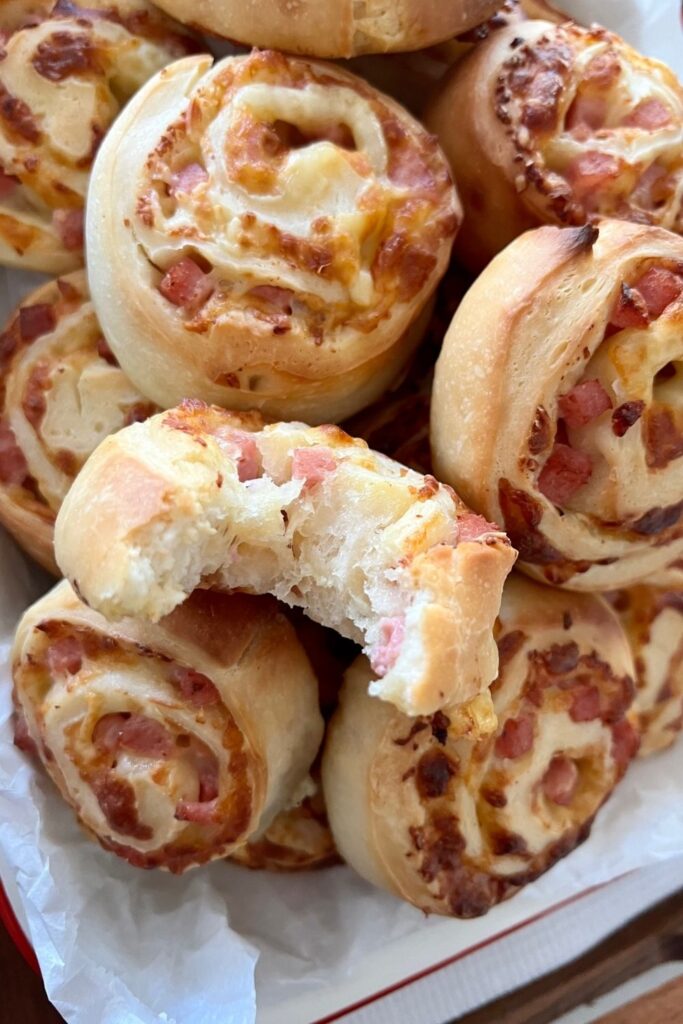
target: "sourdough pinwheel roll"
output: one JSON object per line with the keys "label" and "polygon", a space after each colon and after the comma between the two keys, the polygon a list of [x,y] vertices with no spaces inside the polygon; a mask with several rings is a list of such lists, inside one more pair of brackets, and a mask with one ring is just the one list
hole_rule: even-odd
{"label": "sourdough pinwheel roll", "polygon": [[488,18],[503,4],[503,0],[408,0],[394,0],[390,5],[373,0],[306,0],[292,4],[285,4],[272,0],[246,4],[241,0],[203,0],[199,5],[189,0],[156,0],[158,6],[176,18],[204,31],[248,45],[322,57],[349,57],[361,53],[381,53],[389,51],[419,50],[471,28]]}
{"label": "sourdough pinwheel roll", "polygon": [[146,418],[157,410],[129,383],[104,341],[88,293],[85,275],[79,271],[43,285],[23,300],[0,337],[0,522],[12,533],[21,545],[48,570],[57,573],[53,551],[53,530],[55,515],[80,466],[103,438],[127,424]]}
{"label": "sourdough pinwheel roll", "polygon": [[335,426],[312,428],[295,422],[264,426],[257,413],[233,414],[189,400],[178,408],[132,426],[105,440],[91,457],[69,492],[56,523],[57,563],[89,604],[111,618],[132,615],[156,619],[172,610],[205,579],[215,587],[269,593],[365,647],[378,675],[372,692],[418,714],[479,697],[496,675],[497,658],[492,633],[503,583],[515,556],[500,528],[471,513],[451,489],[376,453]]}
{"label": "sourdough pinwheel roll", "polygon": [[292,627],[271,599],[199,591],[157,625],[129,620],[115,626],[80,602],[64,580],[26,612],[18,628],[12,655],[17,715],[16,743],[34,751],[87,830],[106,848],[139,867],[162,867],[175,872],[227,855],[269,823],[303,785],[322,738],[323,724],[318,708],[316,678]]}
{"label": "sourdough pinwheel roll", "polygon": [[432,449],[436,475],[456,487],[471,507],[505,527],[520,556],[520,567],[541,580],[579,590],[606,590],[632,585],[683,557],[683,239],[663,229],[606,220],[598,228],[539,228],[512,242],[478,278],[456,312],[436,368],[432,407]]}
{"label": "sourdough pinwheel roll", "polygon": [[428,912],[464,917],[479,916],[544,872],[588,837],[594,816],[622,776],[639,740],[627,716],[633,693],[631,656],[626,638],[614,614],[602,598],[550,590],[513,574],[506,585],[497,631],[501,673],[491,689],[499,726],[493,736],[475,741],[457,734],[446,712],[411,719],[367,694],[371,666],[361,657],[348,672],[338,710],[329,727],[323,759],[322,777],[331,828],[342,857],[365,878]]}
{"label": "sourdough pinwheel roll", "polygon": [[669,590],[644,584],[608,595],[621,620],[631,644],[635,662],[636,677],[636,691],[634,705],[641,734],[640,756],[645,756],[670,746],[676,739],[683,728],[683,590]]}
{"label": "sourdough pinwheel roll", "polygon": [[338,862],[339,858],[328,823],[324,800],[319,780],[311,784],[311,792],[297,805],[281,812],[262,836],[255,838],[232,854],[230,860],[251,869],[284,872],[311,870],[326,867]]}
{"label": "sourdough pinwheel roll", "polygon": [[162,66],[196,49],[187,35],[146,0],[38,0],[27,3],[3,1],[0,13],[0,263],[57,274],[74,269],[83,262],[83,210],[90,170],[99,144],[125,101]]}
{"label": "sourdough pinwheel roll", "polygon": [[540,224],[578,225],[606,216],[661,226],[683,234],[683,87],[669,68],[636,52],[617,36],[597,26],[587,29],[571,24],[554,25],[546,21],[530,21],[501,30],[479,46],[446,78],[428,113],[426,123],[436,133],[450,161],[465,210],[465,220],[458,241],[458,254],[469,266],[479,268],[522,231]]}
{"label": "sourdough pinwheel roll", "polygon": [[87,224],[90,284],[105,335],[125,371],[143,392],[165,408],[189,396],[237,409],[257,408],[275,418],[301,417],[308,422],[339,420],[372,401],[390,384],[418,343],[428,318],[428,301],[446,266],[461,212],[446,161],[433,137],[401,107],[344,70],[267,51],[215,63],[207,56],[188,58],[163,71],[138,93],[104,141],[93,175]]}

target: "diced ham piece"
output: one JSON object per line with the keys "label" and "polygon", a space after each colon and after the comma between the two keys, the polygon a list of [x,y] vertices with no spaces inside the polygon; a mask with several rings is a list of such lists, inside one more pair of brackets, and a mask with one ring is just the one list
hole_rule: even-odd
{"label": "diced ham piece", "polygon": [[0,200],[9,197],[14,191],[19,181],[16,177],[6,174],[4,171],[0,170]]}
{"label": "diced ham piece", "polygon": [[596,151],[589,151],[574,159],[567,168],[566,177],[575,193],[579,199],[584,199],[618,176],[620,168],[619,160],[614,156]]}
{"label": "diced ham piece", "polygon": [[199,802],[204,803],[213,801],[217,798],[219,790],[219,771],[217,761],[215,757],[209,750],[195,752],[195,758],[197,769],[199,784]]}
{"label": "diced ham piece", "polygon": [[555,505],[561,507],[582,487],[588,482],[592,474],[592,462],[590,456],[566,445],[556,443],[539,476],[538,485],[539,489],[544,496]]}
{"label": "diced ham piece", "polygon": [[583,722],[590,721],[600,716],[601,709],[600,692],[597,687],[593,686],[582,685],[577,687],[574,692],[570,712],[570,716],[574,722]]}
{"label": "diced ham piece", "polygon": [[160,292],[169,302],[190,312],[196,312],[208,299],[214,290],[214,285],[211,279],[198,265],[191,257],[185,257],[168,269],[158,286]]}
{"label": "diced ham piece", "polygon": [[198,801],[194,802],[190,801],[179,801],[175,813],[176,820],[192,822],[196,824],[209,825],[216,824],[217,800],[206,802]]}
{"label": "diced ham piece", "polygon": [[599,54],[589,62],[583,74],[583,81],[590,84],[606,88],[614,83],[619,76],[622,67],[616,54],[608,51]]}
{"label": "diced ham piece", "polygon": [[117,360],[104,337],[100,336],[97,342],[97,347],[96,345],[98,356],[111,365],[118,366]]}
{"label": "diced ham piece", "polygon": [[321,483],[328,476],[337,469],[337,460],[331,449],[317,446],[312,446],[295,449],[292,456],[292,479],[304,481],[304,491],[310,490]]}
{"label": "diced ham piece", "polygon": [[175,666],[171,673],[171,680],[179,686],[182,696],[191,704],[196,707],[202,707],[214,705],[220,702],[219,692],[211,680],[206,676],[192,669],[179,666]]}
{"label": "diced ham piece", "polygon": [[398,657],[405,633],[405,623],[402,617],[397,616],[389,618],[385,618],[380,621],[380,640],[371,653],[370,658],[372,668],[376,675],[381,678],[392,668]]}
{"label": "diced ham piece", "polygon": [[534,718],[529,715],[521,715],[517,718],[508,719],[505,723],[502,731],[495,744],[495,752],[499,757],[511,759],[519,758],[530,751],[533,745],[534,735]]}
{"label": "diced ham piece", "polygon": [[565,394],[560,396],[558,403],[561,415],[568,427],[573,429],[583,426],[592,421],[606,411],[612,408],[612,401],[600,382],[596,379],[581,382]]}
{"label": "diced ham piece", "polygon": [[52,224],[65,249],[69,251],[77,251],[83,248],[84,240],[84,211],[80,209],[58,209],[53,212]]}
{"label": "diced ham piece", "polygon": [[0,420],[0,481],[7,485],[22,485],[29,474],[28,465],[24,455],[17,443],[15,435],[10,426],[4,421]]}
{"label": "diced ham piece", "polygon": [[172,739],[164,726],[144,715],[133,713],[112,713],[102,717],[95,726],[92,738],[95,746],[104,752],[111,753],[122,748],[145,757],[164,759],[170,756],[173,749]]}
{"label": "diced ham piece", "polygon": [[413,145],[403,145],[391,152],[390,158],[389,173],[390,180],[396,185],[416,191],[429,191],[435,187],[435,179],[433,173],[419,150]]}
{"label": "diced ham piece", "polygon": [[653,210],[659,202],[664,202],[674,185],[672,177],[667,169],[656,162],[654,162],[643,172],[631,194],[632,203],[645,209]]}
{"label": "diced ham piece", "polygon": [[557,756],[552,759],[542,781],[542,788],[545,795],[550,801],[561,806],[566,806],[570,804],[574,796],[579,779],[579,773],[576,763],[571,759],[565,756]]}
{"label": "diced ham piece", "polygon": [[219,792],[219,772],[218,763],[214,754],[202,746],[193,747],[192,753],[194,758],[198,780],[198,799],[194,801],[179,801],[176,810],[175,817],[179,820],[189,821],[199,824],[216,824],[217,799]]}
{"label": "diced ham piece", "polygon": [[566,122],[567,129],[571,131],[582,128],[588,128],[592,130],[598,130],[604,126],[607,114],[607,102],[603,97],[583,96],[578,96],[571,105],[567,113]]}
{"label": "diced ham piece", "polygon": [[22,340],[27,343],[53,330],[56,324],[56,315],[54,306],[48,303],[42,303],[21,307],[19,311],[19,330]]}
{"label": "diced ham piece", "polygon": [[492,532],[497,533],[501,532],[500,527],[488,521],[483,517],[472,513],[468,513],[458,519],[457,523],[458,529],[457,542],[477,541],[484,535]]}
{"label": "diced ham piece", "polygon": [[640,328],[646,326],[648,322],[648,311],[644,300],[640,293],[627,285],[622,283],[619,297],[610,318],[610,325],[619,330],[630,328]]}
{"label": "diced ham piece", "polygon": [[640,128],[649,131],[653,131],[671,124],[672,120],[672,114],[665,104],[655,98],[650,98],[641,101],[625,119],[623,123],[627,126]]}
{"label": "diced ham piece", "polygon": [[225,451],[236,464],[239,480],[243,482],[256,479],[261,475],[262,468],[261,455],[253,435],[248,432],[229,428],[219,428],[214,434],[217,442],[221,449]]}
{"label": "diced ham piece", "polygon": [[171,179],[170,188],[171,194],[176,195],[183,193],[190,193],[201,184],[208,180],[208,171],[200,164],[195,162],[187,165],[173,175]]}
{"label": "diced ham piece", "polygon": [[683,290],[683,277],[665,268],[651,267],[633,286],[642,297],[651,320],[657,319],[671,303],[677,299]]}
{"label": "diced ham piece", "polygon": [[50,644],[48,648],[46,657],[48,670],[51,676],[74,675],[79,672],[82,666],[83,648],[79,638],[75,636],[66,636]]}

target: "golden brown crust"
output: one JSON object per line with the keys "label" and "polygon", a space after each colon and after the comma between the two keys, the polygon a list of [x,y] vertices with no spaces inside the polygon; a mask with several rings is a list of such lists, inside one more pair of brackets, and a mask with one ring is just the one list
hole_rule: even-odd
{"label": "golden brown crust", "polygon": [[634,706],[641,735],[640,756],[647,756],[666,748],[674,743],[683,728],[683,591],[665,589],[645,584],[607,595],[620,618],[631,644],[636,670],[636,690]]}
{"label": "golden brown crust", "polygon": [[0,9],[0,40],[3,48],[0,64],[0,263],[57,274],[69,272],[83,263],[83,209],[89,174],[100,141],[126,99],[161,66],[195,49],[189,35],[145,0],[36,0],[28,5],[5,0]]}
{"label": "golden brown crust", "polygon": [[104,342],[89,296],[84,272],[79,271],[43,285],[26,297],[14,312],[0,337],[0,521],[32,556],[51,573],[58,575],[53,552],[53,529],[55,516],[69,487],[88,455],[106,435],[131,422],[142,420],[157,410],[127,380]]}
{"label": "golden brown crust", "polygon": [[464,59],[443,83],[428,112],[425,122],[439,137],[452,167],[465,209],[465,220],[456,245],[459,257],[473,269],[479,269],[518,234],[539,224],[577,225],[606,216],[654,224],[679,232],[683,230],[681,198],[683,88],[668,67],[639,55],[615,35],[597,27],[585,29],[573,24],[553,25],[545,21],[527,21],[494,34]]}
{"label": "golden brown crust", "polygon": [[250,0],[161,0],[159,6],[174,17],[198,29],[252,46],[271,48],[318,57],[350,57],[356,54],[420,49],[463,32],[485,20],[502,4],[502,0],[455,0],[446,4],[438,0],[396,0],[390,5],[374,0],[290,0],[274,0],[268,3]]}
{"label": "golden brown crust", "polygon": [[479,916],[545,871],[587,837],[595,814],[620,779],[637,746],[637,734],[627,716],[633,693],[631,656],[622,629],[606,603],[597,597],[551,591],[513,575],[507,584],[497,629],[501,671],[492,691],[499,726],[493,736],[474,742],[455,733],[447,713],[411,719],[367,696],[368,663],[361,658],[349,670],[337,713],[330,724],[323,760],[323,783],[332,830],[342,856],[365,877],[426,911],[461,917]]}
{"label": "golden brown crust", "polygon": [[395,379],[425,331],[430,296],[445,269],[461,212],[447,164],[434,139],[406,111],[355,76],[335,66],[256,51],[248,56],[228,58],[212,66],[210,57],[189,58],[168,67],[138,93],[103,144],[91,190],[87,230],[91,289],[107,338],[129,376],[161,405],[170,406],[188,395],[236,409],[257,408],[271,417],[336,422],[376,398]]}
{"label": "golden brown crust", "polygon": [[88,832],[108,849],[139,867],[160,867],[177,872],[226,855],[264,827],[290,801],[305,778],[323,735],[314,675],[291,626],[270,599],[198,592],[155,627],[130,620],[114,626],[82,604],[65,580],[25,613],[18,629],[12,656],[18,745],[35,753]]}
{"label": "golden brown crust", "polygon": [[683,311],[683,243],[678,236],[658,228],[605,220],[598,228],[539,228],[520,237],[498,255],[471,288],[456,312],[437,365],[432,404],[432,446],[436,475],[455,486],[473,508],[505,526],[520,553],[520,567],[541,580],[573,589],[600,590],[629,585],[664,568],[682,555],[683,424],[677,411]]}

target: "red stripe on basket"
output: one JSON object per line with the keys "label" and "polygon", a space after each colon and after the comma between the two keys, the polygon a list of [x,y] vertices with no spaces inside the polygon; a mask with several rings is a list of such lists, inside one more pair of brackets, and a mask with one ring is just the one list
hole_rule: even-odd
{"label": "red stripe on basket", "polygon": [[28,965],[36,974],[40,975],[40,969],[36,956],[19,923],[3,887],[0,882],[0,920],[4,925],[10,937]]}
{"label": "red stripe on basket", "polygon": [[515,932],[550,915],[563,907],[578,901],[610,883],[603,883],[594,886],[570,897],[507,929],[460,952],[451,957],[403,979],[375,993],[325,1017],[317,1020],[311,1024],[330,1024],[359,1009],[378,1001],[395,992],[423,978],[433,974]]}

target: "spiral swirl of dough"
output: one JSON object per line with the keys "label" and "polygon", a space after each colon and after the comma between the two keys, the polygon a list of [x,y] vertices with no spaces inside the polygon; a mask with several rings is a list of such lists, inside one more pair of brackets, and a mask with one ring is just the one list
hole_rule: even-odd
{"label": "spiral swirl of dough", "polygon": [[55,516],[77,472],[102,439],[127,424],[144,419],[158,410],[129,383],[104,341],[89,297],[85,275],[79,271],[43,285],[22,301],[0,338],[0,520],[30,554],[49,570],[57,574],[53,551],[53,529]]}
{"label": "spiral swirl of dough", "polygon": [[503,524],[520,553],[520,567],[541,580],[579,590],[606,590],[634,584],[681,558],[683,546],[683,239],[659,228],[606,220],[596,228],[539,228],[520,237],[497,256],[471,288],[452,320],[436,370],[432,407],[432,444],[436,476],[454,485],[473,509]]}
{"label": "spiral swirl of dough", "polygon": [[546,21],[528,21],[495,33],[466,59],[443,84],[426,117],[428,126],[437,133],[452,165],[467,214],[459,242],[461,256],[472,266],[481,266],[521,231],[540,224],[577,225],[608,217],[655,225],[683,234],[683,87],[669,67],[641,55],[617,36],[596,25],[588,29],[572,24],[553,25]]}
{"label": "spiral swirl of dough", "polygon": [[400,107],[345,70],[269,51],[212,63],[209,57],[188,58],[167,68],[141,90],[104,141],[93,176],[87,227],[91,290],[107,340],[131,379],[158,404],[169,406],[189,396],[237,409],[257,408],[271,416],[313,422],[339,420],[378,396],[406,361],[424,330],[428,299],[445,269],[459,218],[459,205],[445,158],[431,136]]}
{"label": "spiral swirl of dough", "polygon": [[161,67],[195,49],[188,35],[145,0],[36,0],[28,3],[4,0],[0,12],[0,263],[57,274],[77,268],[83,261],[83,211],[90,170],[100,142],[126,100]]}
{"label": "spiral swirl of dough", "polygon": [[342,857],[370,882],[387,889],[425,911],[460,917],[479,916],[544,872],[588,837],[593,818],[622,776],[638,745],[638,736],[627,712],[633,696],[633,665],[627,641],[614,613],[602,598],[550,590],[514,574],[506,584],[497,630],[500,661],[499,677],[491,689],[499,726],[492,737],[475,741],[459,735],[447,713],[411,719],[367,695],[370,666],[361,657],[348,672],[338,710],[329,727],[323,759],[322,779],[333,834]]}
{"label": "spiral swirl of dough", "polygon": [[629,638],[634,656],[636,673],[636,691],[634,709],[637,713],[641,737],[640,756],[648,756],[673,744],[683,728],[683,590],[670,590],[646,584],[637,586],[608,595],[623,624]]}
{"label": "spiral swirl of dough", "polygon": [[19,746],[34,747],[45,768],[86,829],[105,847],[139,867],[162,867],[175,872],[229,854],[272,820],[301,787],[323,736],[315,676],[290,624],[270,599],[197,592],[179,609],[156,626],[129,621],[113,626],[80,602],[65,580],[24,614],[12,651]]}

